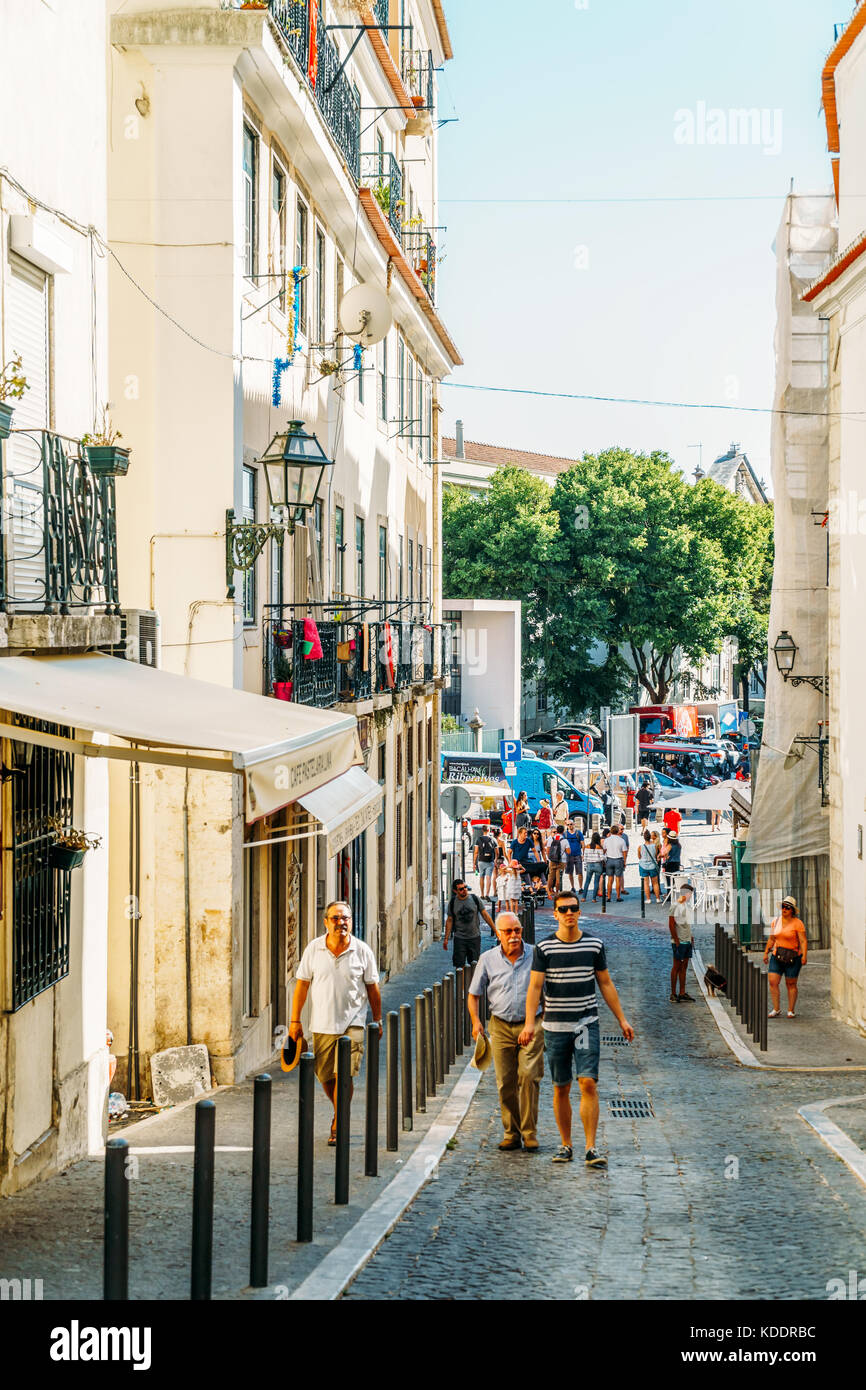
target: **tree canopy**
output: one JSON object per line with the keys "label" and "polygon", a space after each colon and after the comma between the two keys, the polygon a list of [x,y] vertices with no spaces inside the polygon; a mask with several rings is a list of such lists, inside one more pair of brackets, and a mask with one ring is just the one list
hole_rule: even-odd
{"label": "tree canopy", "polygon": [[444,591],[452,597],[518,599],[523,601],[524,671],[530,674],[542,661],[549,689],[558,702],[574,711],[616,701],[638,679],[654,703],[664,701],[683,659],[695,663],[719,651],[726,636],[738,638],[742,671],[766,656],[766,625],[772,569],[772,508],[753,505],[708,479],[691,487],[665,453],[640,454],[615,447],[584,458],[558,477],[554,487],[525,470],[510,466],[496,470],[482,499],[474,498],[464,489],[446,485],[443,496]]}

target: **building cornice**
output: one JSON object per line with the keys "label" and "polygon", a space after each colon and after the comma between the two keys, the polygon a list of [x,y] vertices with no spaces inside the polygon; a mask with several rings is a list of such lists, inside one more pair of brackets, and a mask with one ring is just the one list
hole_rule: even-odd
{"label": "building cornice", "polygon": [[831,286],[836,285],[836,297],[842,290],[844,285],[836,283],[842,281],[851,266],[860,261],[857,275],[866,265],[861,259],[866,249],[866,232],[864,232],[844,251],[837,257],[824,274],[809,287],[800,297],[802,302],[823,306],[825,302],[825,293]]}
{"label": "building cornice", "polygon": [[833,154],[840,154],[840,138],[835,78],[838,65],[850,50],[866,23],[866,0],[861,0],[860,5],[828,55],[822,73],[822,103],[824,109],[828,140],[828,150]]}
{"label": "building cornice", "polygon": [[367,26],[368,36],[384,73],[398,104],[404,110],[407,119],[415,116],[415,108],[410,94],[406,88],[399,70],[394,61],[370,6],[363,6],[360,11],[361,22]]}

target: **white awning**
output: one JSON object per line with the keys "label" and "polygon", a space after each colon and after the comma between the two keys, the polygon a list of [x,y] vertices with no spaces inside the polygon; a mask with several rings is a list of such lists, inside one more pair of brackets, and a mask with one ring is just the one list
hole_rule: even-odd
{"label": "white awning", "polygon": [[258,820],[337,778],[362,761],[355,717],[269,698],[151,668],[101,654],[0,658],[0,709],[88,731],[105,733],[141,747],[119,746],[64,739],[0,723],[0,736],[62,748],[86,756],[173,765],[244,775],[246,820]]}
{"label": "white awning", "polygon": [[298,798],[302,806],[316,819],[321,822],[327,836],[328,856],[333,857],[374,822],[380,816],[385,790],[360,767],[354,767],[328,784]]}
{"label": "white awning", "polygon": [[729,780],[717,784],[713,784],[704,789],[680,793],[664,802],[664,807],[671,806],[680,809],[695,809],[727,811],[730,807],[732,793],[744,785],[736,780]]}

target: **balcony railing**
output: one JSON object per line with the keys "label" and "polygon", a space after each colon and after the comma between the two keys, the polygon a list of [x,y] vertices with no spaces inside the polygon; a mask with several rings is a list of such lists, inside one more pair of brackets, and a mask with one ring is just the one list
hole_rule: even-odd
{"label": "balcony railing", "polygon": [[403,49],[401,62],[402,78],[416,108],[432,112],[434,107],[434,69],[432,51],[411,49]]}
{"label": "balcony railing", "polygon": [[374,14],[376,21],[380,28],[387,29],[389,22],[389,0],[375,0],[374,10]]}
{"label": "balcony railing", "polygon": [[403,621],[387,615],[405,610],[405,605],[348,600],[315,606],[322,616],[315,619],[324,655],[312,662],[303,655],[304,625],[300,614],[308,611],[305,605],[266,605],[264,628],[264,693],[288,700],[325,707],[338,703],[355,703],[381,693],[406,690],[432,680],[445,672],[444,627],[414,620]]}
{"label": "balcony railing", "polygon": [[436,303],[436,284],[437,254],[436,245],[429,230],[423,226],[404,225],[402,236],[403,253],[424,286],[432,303]]}
{"label": "balcony railing", "polygon": [[394,155],[389,152],[361,153],[360,160],[360,182],[370,188],[376,201],[398,238],[401,236],[403,211],[405,206],[403,198],[403,182],[401,168]]}
{"label": "balcony railing", "polygon": [[2,522],[0,526],[0,612],[66,614],[77,612],[119,614],[118,594],[115,483],[114,475],[94,472],[79,441],[44,430],[13,430],[2,448]]}
{"label": "balcony railing", "polygon": [[317,103],[356,183],[360,176],[360,113],[359,104],[345,71],[341,71],[342,58],[321,20],[317,27],[315,86],[310,79],[310,38],[307,0],[269,0],[269,11],[316,98]]}

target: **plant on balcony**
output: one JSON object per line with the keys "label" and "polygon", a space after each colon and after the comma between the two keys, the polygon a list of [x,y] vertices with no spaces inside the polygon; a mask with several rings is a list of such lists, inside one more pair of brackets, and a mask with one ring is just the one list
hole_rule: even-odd
{"label": "plant on balcony", "polygon": [[11,400],[20,400],[29,384],[23,372],[21,354],[16,354],[0,369],[0,438],[7,438],[11,430],[14,409],[5,403]]}
{"label": "plant on balcony", "polygon": [[341,364],[337,360],[322,358],[318,364],[318,369],[322,377],[334,375],[339,373]]}
{"label": "plant on balcony", "polygon": [[386,217],[390,217],[391,201],[390,184],[380,179],[372,189],[373,195],[382,212]]}
{"label": "plant on balcony", "polygon": [[[275,698],[291,702],[293,689],[292,672],[291,662],[288,657],[284,655],[284,647],[276,652],[273,664],[272,690]],[[279,631],[275,635],[275,640],[284,633]]]}
{"label": "plant on balcony", "polygon": [[82,863],[88,850],[97,848],[101,843],[101,837],[63,825],[59,818],[54,818],[50,824],[55,837],[49,848],[49,863],[52,868],[71,870]]}
{"label": "plant on balcony", "polygon": [[128,472],[130,449],[119,447],[117,443],[123,436],[114,426],[109,413],[109,406],[107,402],[103,407],[100,421],[94,425],[94,432],[82,435],[81,443],[92,471],[98,474],[117,476],[123,476]]}

